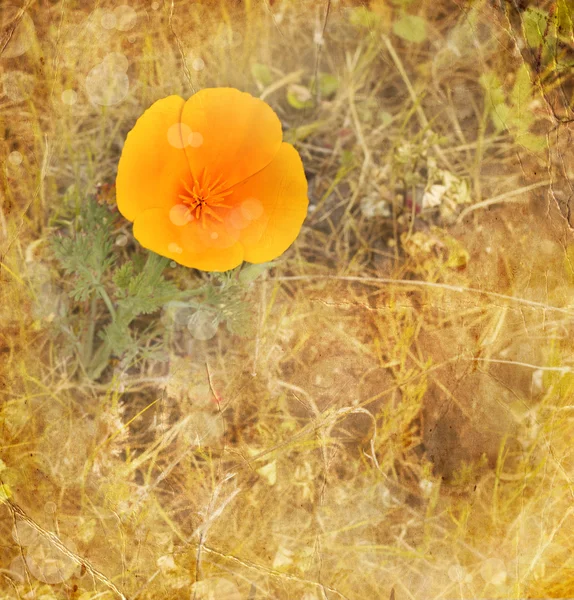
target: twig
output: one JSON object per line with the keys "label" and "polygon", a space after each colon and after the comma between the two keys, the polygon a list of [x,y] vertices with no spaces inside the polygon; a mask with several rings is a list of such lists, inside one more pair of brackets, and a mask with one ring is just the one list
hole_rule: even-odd
{"label": "twig", "polygon": [[328,20],[329,15],[331,6],[331,0],[327,0],[326,10],[321,33],[320,38],[317,42],[317,51],[315,65],[315,75],[312,87],[315,87],[316,101],[318,105],[320,101],[320,86],[318,82],[318,78],[320,59],[321,51]]}
{"label": "twig", "polygon": [[182,59],[184,73],[187,79],[193,94],[196,92],[195,86],[193,84],[191,74],[188,67],[184,52],[182,43],[173,26],[173,16],[175,7],[174,0],[171,0],[170,5],[168,20],[169,26],[172,33],[176,41],[176,43]]}
{"label": "twig", "polygon": [[4,501],[14,517],[17,517],[25,522],[44,538],[53,544],[61,553],[65,555],[78,565],[83,568],[112,591],[123,600],[128,600],[126,596],[120,591],[114,583],[103,574],[92,566],[87,560],[76,554],[67,548],[55,534],[44,529],[26,514],[22,508],[12,501],[8,499]]}
{"label": "twig", "polygon": [[305,70],[299,70],[288,74],[273,83],[263,90],[259,97],[262,101],[263,100],[274,92],[286,85],[299,81],[301,77]]}
{"label": "twig", "polygon": [[474,204],[468,207],[460,213],[456,222],[459,223],[471,212],[478,209],[485,208],[492,205],[503,202],[522,202],[528,200],[527,198],[515,198],[515,197],[536,189],[549,186],[553,183],[549,180],[544,180],[546,181],[539,182],[514,190],[495,196],[491,198]]}
{"label": "twig", "polygon": [[314,586],[317,588],[326,590],[337,595],[345,600],[351,600],[341,592],[334,588],[324,584],[292,575],[287,573],[283,573],[267,567],[253,563],[247,560],[239,558],[230,554],[226,554],[208,546],[204,545],[203,548],[206,553],[214,555],[242,566],[246,568],[258,571],[279,579],[284,579],[308,585]]}
{"label": "twig", "polygon": [[487,297],[500,299],[539,309],[558,312],[570,316],[574,316],[574,309],[562,308],[542,303],[500,293],[469,287],[416,280],[401,280],[386,278],[347,276],[313,275],[300,275],[296,276],[282,276],[272,279],[276,281],[324,280],[342,281],[353,282],[368,285],[377,285],[381,284],[390,285],[395,285],[409,287],[426,287],[451,291],[457,293],[468,293],[487,296]]}
{"label": "twig", "polygon": [[[429,128],[429,122],[420,104],[420,102],[401,61],[390,40],[385,34],[382,38],[392,59],[404,82],[415,108],[421,127],[425,130]],[[447,167],[452,171],[453,167],[452,165],[441,149],[437,144],[433,144],[433,148],[436,153],[442,160]]]}

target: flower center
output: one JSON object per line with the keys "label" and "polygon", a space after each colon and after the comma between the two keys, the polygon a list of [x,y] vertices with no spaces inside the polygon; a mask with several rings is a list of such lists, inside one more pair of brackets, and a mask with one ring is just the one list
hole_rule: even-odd
{"label": "flower center", "polygon": [[222,180],[222,176],[217,177],[213,182],[209,182],[205,168],[198,179],[194,179],[191,186],[186,181],[182,180],[186,193],[178,196],[188,212],[188,217],[194,217],[202,222],[202,226],[206,229],[206,217],[209,217],[219,222],[223,221],[222,217],[217,213],[217,209],[224,208],[232,208],[228,205],[223,203],[225,197],[231,194],[232,190],[226,189],[226,182]]}

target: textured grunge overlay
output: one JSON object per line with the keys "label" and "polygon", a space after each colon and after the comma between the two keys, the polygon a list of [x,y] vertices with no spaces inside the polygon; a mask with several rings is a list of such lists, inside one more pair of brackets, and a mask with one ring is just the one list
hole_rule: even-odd
{"label": "textured grunge overlay", "polygon": [[[0,1],[0,599],[379,600],[574,598],[574,150],[574,8],[569,0],[4,0]],[[118,212],[115,187],[118,164],[128,132],[152,103],[175,94],[186,100],[201,89],[231,87],[266,101],[280,120],[283,138],[300,154],[308,185],[308,211],[297,239],[274,261],[216,274],[147,251],[134,237],[131,223]],[[292,209],[287,201],[267,216],[255,197],[237,217],[271,219],[278,228]],[[209,133],[177,129],[173,143],[192,148],[210,144]],[[246,127],[241,137],[256,157],[258,137]],[[157,151],[153,141],[141,136],[141,153]],[[136,171],[122,185],[143,190]],[[230,145],[238,126],[230,119]]]}

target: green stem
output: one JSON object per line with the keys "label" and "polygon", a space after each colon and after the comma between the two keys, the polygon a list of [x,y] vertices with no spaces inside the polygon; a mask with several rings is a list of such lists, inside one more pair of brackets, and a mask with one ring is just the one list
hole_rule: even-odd
{"label": "green stem", "polygon": [[106,305],[111,316],[113,321],[116,319],[116,312],[111,300],[104,287],[102,286],[98,286],[98,292],[100,296]]}
{"label": "green stem", "polygon": [[[112,347],[107,339],[102,342],[90,361],[89,375],[93,379],[97,379],[106,367],[112,354]],[[170,260],[150,252],[143,267],[142,272],[147,280],[152,282],[158,281]],[[120,319],[127,328],[138,315],[120,311],[116,311],[108,294],[103,286],[98,286],[98,293],[106,305],[114,323]]]}
{"label": "green stem", "polygon": [[94,339],[97,307],[96,302],[96,298],[92,297],[90,304],[90,314],[88,328],[84,342],[82,352],[83,355],[82,360],[84,365],[88,365],[90,363],[92,356]]}

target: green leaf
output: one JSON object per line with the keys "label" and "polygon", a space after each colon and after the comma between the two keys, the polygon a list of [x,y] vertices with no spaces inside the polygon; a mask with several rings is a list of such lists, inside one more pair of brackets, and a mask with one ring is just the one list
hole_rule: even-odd
{"label": "green leaf", "polygon": [[314,102],[310,90],[304,86],[296,84],[292,84],[288,87],[287,94],[287,102],[294,108],[300,110],[314,106]]}
{"label": "green leaf", "polygon": [[382,122],[385,126],[391,123],[393,119],[393,118],[392,114],[386,111],[382,111],[380,114],[380,118]]}
{"label": "green leaf", "polygon": [[488,106],[491,108],[505,102],[505,95],[499,79],[495,73],[491,72],[486,72],[480,76],[479,81],[485,91],[485,100]]}
{"label": "green leaf", "polygon": [[380,24],[381,20],[381,16],[371,11],[365,7],[356,7],[351,11],[350,16],[350,20],[351,24],[358,27],[362,27],[370,29],[374,28]]}
{"label": "green leaf", "polygon": [[298,142],[303,141],[307,138],[312,135],[319,130],[325,125],[326,121],[313,121],[315,122],[308,123],[295,128],[292,128],[284,132],[284,141],[294,144]]}
{"label": "green leaf", "polygon": [[113,280],[116,286],[121,289],[127,289],[131,280],[133,276],[133,262],[127,262],[118,269],[115,272]]}
{"label": "green leaf", "polygon": [[516,80],[510,95],[510,99],[513,107],[513,114],[511,118],[511,123],[512,127],[522,134],[527,133],[535,118],[531,111],[528,108],[532,95],[532,87],[529,68],[524,63],[518,70],[516,76]]}
{"label": "green leaf", "polygon": [[163,270],[168,262],[166,258],[150,252],[145,264],[138,273],[129,277],[129,268],[122,267],[119,274],[120,282],[125,285],[124,296],[119,299],[118,306],[122,315],[131,320],[141,314],[148,314],[153,313],[169,301],[174,300],[179,294],[177,287],[171,282],[164,279],[162,275]]}
{"label": "green leaf", "polygon": [[8,501],[13,495],[12,491],[9,485],[7,484],[0,484],[0,503],[4,503]]}
{"label": "green leaf", "polygon": [[564,257],[564,267],[567,274],[568,278],[571,283],[574,283],[574,244],[567,245],[566,251]]}
{"label": "green leaf", "polygon": [[510,124],[513,117],[513,112],[510,106],[505,103],[500,103],[491,108],[491,113],[490,113],[492,121],[497,131],[501,131],[508,128]]}
{"label": "green leaf", "polygon": [[319,75],[319,85],[320,93],[322,97],[328,98],[334,95],[337,91],[339,87],[339,78],[331,74],[323,73]]}
{"label": "green leaf", "polygon": [[254,281],[262,274],[267,271],[270,265],[269,263],[262,263],[260,264],[251,264],[247,266],[243,267],[239,274],[239,281],[244,284],[248,284]]}
{"label": "green leaf", "polygon": [[55,257],[59,262],[65,273],[72,276],[73,286],[69,294],[77,300],[82,301],[87,299],[95,293],[102,284],[103,278],[115,261],[115,257],[111,253],[113,245],[111,238],[113,219],[106,207],[98,205],[95,200],[90,200],[87,204],[84,213],[78,217],[72,235],[68,237],[56,237],[51,244]]}
{"label": "green leaf", "polygon": [[547,12],[539,8],[529,7],[524,11],[522,21],[524,34],[528,45],[532,48],[538,48],[544,41],[544,35],[546,31],[548,20],[548,16]]}
{"label": "green leaf", "polygon": [[531,151],[536,153],[541,152],[547,148],[547,141],[545,136],[537,135],[530,132],[527,132],[522,134],[516,135],[516,141],[525,148]]}
{"label": "green leaf", "polygon": [[129,348],[134,345],[134,344],[129,327],[129,321],[126,319],[121,319],[113,322],[106,326],[102,332],[100,332],[99,337],[107,342],[113,354],[120,355],[124,353]]}
{"label": "green leaf", "polygon": [[516,78],[510,97],[511,103],[520,111],[524,111],[530,101],[532,93],[532,87],[530,71],[526,64],[522,64],[516,74]]}
{"label": "green leaf", "polygon": [[404,14],[403,16],[393,23],[393,31],[395,35],[409,42],[416,43],[422,43],[427,39],[426,22],[422,17],[416,15]]}
{"label": "green leaf", "polygon": [[273,81],[273,77],[271,72],[269,68],[265,65],[260,63],[254,63],[251,67],[251,72],[255,80],[263,86],[266,87],[270,85]]}
{"label": "green leaf", "polygon": [[568,0],[558,0],[556,8],[556,30],[557,35],[567,38],[571,38],[574,34],[574,28],[572,16],[572,8],[568,7]]}

